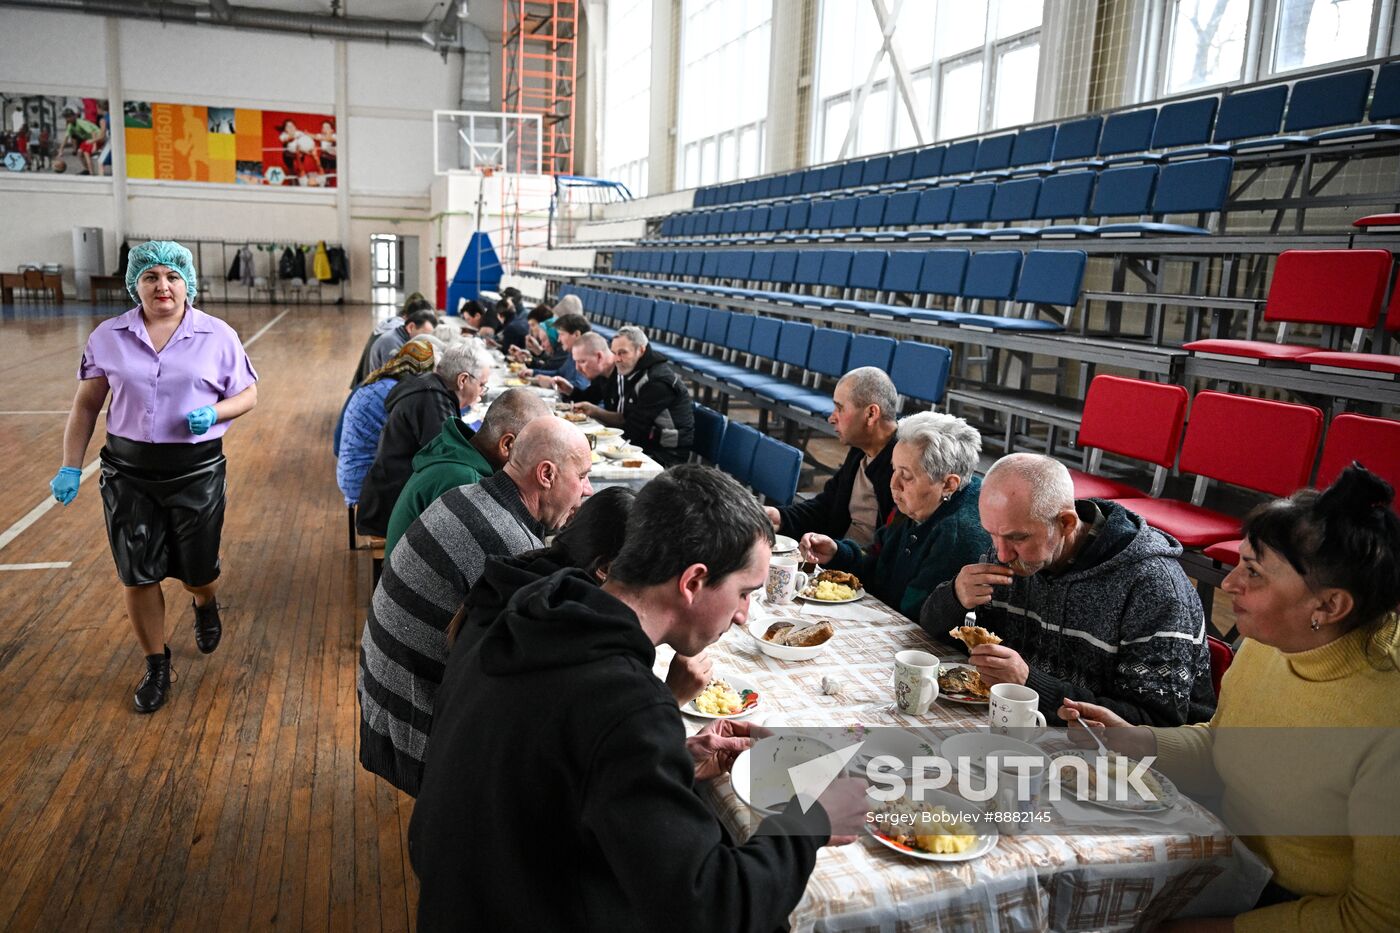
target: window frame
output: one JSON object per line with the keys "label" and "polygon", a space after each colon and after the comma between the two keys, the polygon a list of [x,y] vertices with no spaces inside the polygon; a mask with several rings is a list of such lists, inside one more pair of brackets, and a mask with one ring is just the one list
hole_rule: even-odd
{"label": "window frame", "polygon": [[1167,57],[1170,51],[1176,9],[1183,0],[1150,0],[1152,5],[1149,18],[1150,26],[1144,37],[1144,56],[1150,64],[1139,86],[1137,102],[1201,93],[1364,62],[1389,55],[1396,46],[1395,11],[1397,0],[1374,0],[1367,47],[1362,54],[1327,62],[1301,65],[1290,68],[1277,68],[1278,38],[1283,0],[1249,0],[1240,77],[1171,91],[1167,85],[1168,76]]}

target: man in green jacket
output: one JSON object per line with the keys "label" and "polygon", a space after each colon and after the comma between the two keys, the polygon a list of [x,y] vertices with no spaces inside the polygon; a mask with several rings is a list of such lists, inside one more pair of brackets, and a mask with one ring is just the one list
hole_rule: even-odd
{"label": "man in green jacket", "polygon": [[509,457],[515,438],[528,422],[538,417],[551,415],[549,407],[537,393],[524,388],[508,389],[489,406],[479,431],[473,433],[460,418],[448,418],[440,433],[414,456],[412,475],[397,500],[391,514],[385,541],[385,559],[391,554],[396,543],[424,510],[447,490],[464,485],[473,485],[503,467]]}

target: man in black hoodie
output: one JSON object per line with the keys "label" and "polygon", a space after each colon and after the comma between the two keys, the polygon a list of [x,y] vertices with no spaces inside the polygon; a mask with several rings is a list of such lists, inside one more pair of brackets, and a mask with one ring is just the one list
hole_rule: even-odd
{"label": "man in black hoodie", "polygon": [[466,338],[451,345],[444,351],[433,372],[403,379],[389,393],[385,400],[387,416],[373,463],[365,478],[356,512],[356,528],[361,535],[385,537],[395,503],[412,474],[414,456],[440,433],[443,423],[480,399],[490,374],[491,360],[484,344],[474,338]]}
{"label": "man in black hoodie", "polygon": [[708,467],[679,465],[638,492],[621,550],[601,588],[577,570],[563,570],[519,590],[467,657],[451,703],[445,704],[428,746],[425,775],[409,830],[410,858],[420,880],[419,929],[674,931],[769,931],[782,927],[803,893],[820,845],[851,840],[830,835],[832,825],[854,828],[867,810],[862,783],[838,779],[805,814],[794,797],[782,814],[765,819],[748,843],[734,846],[694,786],[724,771],[747,741],[743,724],[727,721],[688,740],[675,699],[652,671],[659,643],[694,656],[747,616],[748,598],[766,579],[772,531],[761,510],[736,482]]}

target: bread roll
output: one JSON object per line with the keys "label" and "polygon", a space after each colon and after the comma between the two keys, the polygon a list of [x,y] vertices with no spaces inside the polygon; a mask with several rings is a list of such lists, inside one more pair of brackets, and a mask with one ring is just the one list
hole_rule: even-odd
{"label": "bread roll", "polygon": [[791,647],[813,647],[823,644],[834,635],[834,628],[830,622],[823,621],[787,632],[781,639],[781,644]]}
{"label": "bread roll", "polygon": [[783,621],[772,623],[762,637],[766,641],[778,643],[783,643],[781,640],[782,636],[794,627],[794,623]]}

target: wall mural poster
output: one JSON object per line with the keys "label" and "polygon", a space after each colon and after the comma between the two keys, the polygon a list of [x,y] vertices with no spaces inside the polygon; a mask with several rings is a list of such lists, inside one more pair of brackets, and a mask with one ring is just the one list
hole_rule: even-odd
{"label": "wall mural poster", "polygon": [[50,174],[88,175],[111,175],[111,134],[107,100],[96,98],[53,96],[0,91],[0,162],[9,172],[36,172]]}
{"label": "wall mural poster", "polygon": [[327,187],[337,186],[335,119],[329,115],[130,101],[124,105],[128,177],[134,178],[284,186]]}

